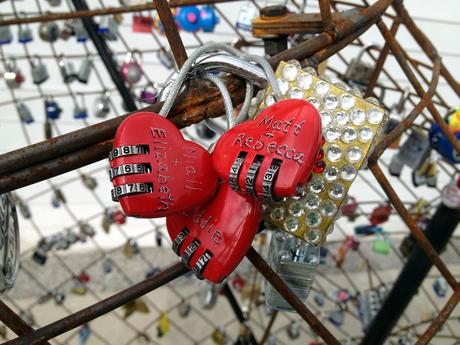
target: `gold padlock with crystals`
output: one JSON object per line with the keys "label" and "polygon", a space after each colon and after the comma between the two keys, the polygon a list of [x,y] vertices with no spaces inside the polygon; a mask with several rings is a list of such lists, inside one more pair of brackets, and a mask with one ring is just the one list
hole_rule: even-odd
{"label": "gold padlock with crystals", "polygon": [[[307,100],[317,108],[321,116],[324,141],[323,150],[324,154],[316,164],[309,182],[305,185],[299,197],[286,198],[276,202],[271,201],[264,204],[264,220],[278,228],[315,245],[319,245],[323,243],[333,224],[340,214],[338,210],[346,201],[347,193],[358,172],[363,166],[378,135],[383,131],[387,116],[384,109],[380,107],[377,100],[373,98],[362,99],[359,92],[353,91],[347,91],[345,85],[332,83],[327,80],[319,78],[313,68],[309,67],[302,70],[298,61],[291,60],[287,63],[281,62],[276,72],[277,79],[284,98],[294,98]],[[254,114],[260,113],[265,108],[275,103],[270,85],[266,90],[264,96]]]}

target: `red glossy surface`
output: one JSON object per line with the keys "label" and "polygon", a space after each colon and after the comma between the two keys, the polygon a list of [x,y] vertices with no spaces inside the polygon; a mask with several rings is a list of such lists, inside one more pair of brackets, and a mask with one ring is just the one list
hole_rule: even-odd
{"label": "red glossy surface", "polygon": [[273,190],[276,197],[286,197],[295,195],[297,186],[305,183],[310,174],[317,157],[321,142],[321,121],[319,113],[313,105],[305,100],[290,99],[278,102],[262,111],[256,119],[239,124],[224,134],[216,144],[213,154],[213,163],[218,175],[225,181],[229,181],[230,170],[235,160],[242,151],[247,152],[248,154],[240,170],[238,184],[241,190],[245,191],[245,179],[251,164],[257,154],[264,156],[255,181],[255,191],[258,196],[262,196],[262,188],[264,175],[272,163],[273,158],[282,161]]}
{"label": "red glossy surface", "polygon": [[222,184],[215,196],[208,204],[200,206],[193,210],[173,215],[167,217],[167,229],[173,242],[177,235],[184,227],[188,229],[189,233],[179,249],[179,255],[183,254],[187,246],[195,239],[199,240],[201,244],[189,261],[189,267],[193,268],[199,257],[208,250],[212,253],[212,257],[204,269],[203,277],[211,282],[218,283],[227,277],[239,264],[250,247],[261,220],[261,203],[253,197],[234,192],[227,184]]}
{"label": "red glossy surface", "polygon": [[208,201],[216,192],[218,184],[218,179],[213,169],[210,154],[201,146],[193,142],[185,140],[180,132],[172,122],[157,114],[146,112],[142,112],[128,117],[119,127],[115,135],[114,148],[127,145],[149,145],[149,154],[118,157],[110,162],[112,168],[124,164],[132,164],[139,163],[150,164],[152,172],[141,174],[135,174],[116,177],[113,181],[114,186],[130,183],[153,183],[153,192],[120,197],[120,203],[125,214],[129,216],[154,218],[155,217],[163,217],[173,213],[193,208]]}

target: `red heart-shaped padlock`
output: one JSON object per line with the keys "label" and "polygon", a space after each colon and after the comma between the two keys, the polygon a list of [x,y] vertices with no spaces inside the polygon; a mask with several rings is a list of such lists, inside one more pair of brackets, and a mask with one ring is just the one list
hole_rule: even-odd
{"label": "red heart-shaped padlock", "polygon": [[218,186],[218,179],[213,169],[211,156],[204,148],[193,142],[185,140],[180,132],[172,122],[155,113],[141,112],[130,116],[119,126],[114,139],[114,149],[110,152],[111,176],[114,187],[112,191],[112,197],[115,201],[119,201],[126,215],[130,216],[154,218],[161,217],[195,207],[208,201],[214,194]]}
{"label": "red heart-shaped padlock", "polygon": [[167,228],[173,243],[173,250],[182,257],[182,261],[200,278],[204,278],[217,284],[227,277],[239,264],[250,247],[261,220],[261,202],[251,196],[237,193],[232,190],[228,184],[222,184],[217,193],[208,204],[199,206],[193,210],[167,216]]}
{"label": "red heart-shaped padlock", "polygon": [[230,184],[233,189],[269,199],[293,196],[298,194],[298,188],[306,182],[312,171],[321,143],[321,121],[319,113],[313,105],[305,100],[293,99],[287,99],[276,103],[264,109],[255,119],[238,125],[226,132],[218,141],[213,152],[213,164],[219,176]]}

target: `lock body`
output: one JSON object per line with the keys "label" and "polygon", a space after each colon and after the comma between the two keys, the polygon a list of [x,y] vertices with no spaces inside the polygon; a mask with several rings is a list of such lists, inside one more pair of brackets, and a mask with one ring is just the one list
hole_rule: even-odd
{"label": "lock body", "polygon": [[41,60],[42,59],[38,58],[32,63],[32,67],[31,71],[33,83],[37,85],[41,84],[47,80],[49,79],[49,75],[48,70],[46,66]]}
{"label": "lock body", "polygon": [[10,26],[1,26],[0,29],[0,45],[3,45],[11,43],[13,39],[13,37]]}
{"label": "lock body", "polygon": [[0,293],[4,292],[12,288],[16,280],[19,270],[19,229],[16,210],[13,200],[10,194],[2,194],[0,197]]}
{"label": "lock body", "polygon": [[87,58],[83,60],[80,66],[79,70],[77,74],[77,79],[82,83],[88,83],[89,78],[92,70],[92,61],[88,58]]}
{"label": "lock body", "polygon": [[66,60],[62,57],[60,57],[58,61],[58,63],[61,75],[63,79],[64,83],[70,83],[74,81],[77,77],[75,70],[74,64],[71,62]]}
{"label": "lock body", "polygon": [[[460,163],[460,155],[458,154],[449,140],[442,131],[439,125],[435,123],[430,129],[429,134],[429,139],[431,147],[437,151],[440,155],[451,163],[456,164]],[[460,132],[456,131],[454,134],[457,140],[460,140]]]}
{"label": "lock body", "polygon": [[430,153],[430,144],[427,137],[421,132],[416,130],[413,130],[410,135],[391,160],[389,170],[392,175],[396,176],[400,176],[402,170],[404,166],[408,166],[412,169],[417,169],[428,157]]}
{"label": "lock body", "polygon": [[121,67],[120,71],[123,78],[130,85],[138,83],[142,77],[142,69],[140,65],[136,62],[134,61],[129,61],[131,62],[126,62],[121,65]]}
{"label": "lock body", "polygon": [[31,112],[29,108],[25,103],[21,102],[20,101],[17,105],[18,113],[22,122],[26,124],[30,124],[34,122],[34,119]]}
{"label": "lock body", "polygon": [[367,86],[371,78],[374,71],[374,67],[372,64],[366,63],[360,60],[360,58],[353,58],[350,63],[343,78],[347,81],[351,82],[361,88],[363,88]]}
{"label": "lock body", "polygon": [[[303,242],[280,231],[273,232],[273,236],[269,248],[268,258],[268,262],[271,267],[285,282],[303,303],[306,303],[307,298],[314,280],[315,275],[319,262],[319,248]],[[290,311],[294,311],[292,307],[270,284],[266,283],[265,287],[266,305],[272,309]]]}
{"label": "lock body", "polygon": [[62,110],[54,99],[50,98],[51,99],[46,99],[44,103],[45,107],[45,111],[48,118],[48,119],[55,120],[59,118],[62,111]]}
{"label": "lock body", "polygon": [[57,41],[59,39],[60,35],[60,30],[58,24],[54,22],[46,22],[40,24],[38,32],[39,32],[39,36],[43,41],[52,43]]}
{"label": "lock body", "polygon": [[24,44],[26,44],[32,41],[33,41],[33,35],[32,31],[29,26],[22,26],[19,28],[18,35],[18,42]]}

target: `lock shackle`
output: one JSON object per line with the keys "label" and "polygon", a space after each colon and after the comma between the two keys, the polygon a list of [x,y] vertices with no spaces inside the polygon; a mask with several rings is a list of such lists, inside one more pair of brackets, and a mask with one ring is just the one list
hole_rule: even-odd
{"label": "lock shackle", "polygon": [[18,70],[16,58],[12,56],[5,58],[5,64],[6,70],[11,72],[15,72]]}
{"label": "lock shackle", "polygon": [[35,54],[31,56],[30,63],[32,67],[35,67],[41,64],[42,64],[42,60],[41,56],[40,56],[36,54]]}
{"label": "lock shackle", "polygon": [[361,48],[356,58],[359,61],[361,61],[364,54],[365,53],[369,51],[371,49],[376,49],[381,50],[381,48],[378,44],[372,43],[371,44],[367,44],[361,47]]}
{"label": "lock shackle", "polygon": [[[143,63],[143,57],[142,52],[137,49],[130,51],[127,52],[125,59],[125,63],[135,62],[142,65]],[[138,61],[135,57],[135,53],[136,54],[139,56],[139,60]]]}

